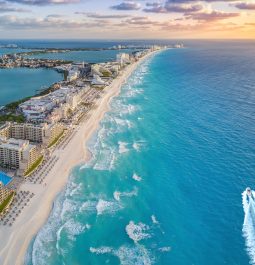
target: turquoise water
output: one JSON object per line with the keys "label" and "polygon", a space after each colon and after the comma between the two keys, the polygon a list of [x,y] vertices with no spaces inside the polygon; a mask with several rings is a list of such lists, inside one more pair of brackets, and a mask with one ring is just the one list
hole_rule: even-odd
{"label": "turquoise water", "polygon": [[0,106],[23,98],[29,96],[35,95],[38,90],[49,87],[49,86],[58,81],[63,80],[62,74],[59,73],[54,70],[40,68],[36,69],[22,68],[13,68],[11,69],[0,69]]}
{"label": "turquoise water", "polygon": [[62,53],[55,53],[41,54],[29,56],[31,58],[40,58],[69,60],[77,62],[82,62],[97,63],[111,61],[116,60],[116,55],[123,52],[130,53],[134,50],[124,49],[122,50],[112,50],[92,51],[74,51]]}
{"label": "turquoise water", "polygon": [[7,185],[12,179],[4,173],[0,171],[0,182],[5,185]]}
{"label": "turquoise water", "polygon": [[254,117],[255,95],[254,90],[255,76],[254,43],[234,42],[219,43],[215,42],[196,43],[185,49],[167,50],[142,64],[123,87],[120,95],[111,102],[112,109],[105,116],[97,132],[89,142],[89,147],[93,155],[91,161],[84,165],[75,168],[64,191],[58,195],[49,218],[31,244],[27,255],[26,264],[41,265],[79,264],[94,265],[109,264],[140,265],[144,264],[181,265],[240,265],[255,264],[254,253],[255,241],[249,241],[255,234],[252,229],[243,233],[244,214],[241,194],[247,185],[254,187],[255,153],[254,137],[255,129]]}

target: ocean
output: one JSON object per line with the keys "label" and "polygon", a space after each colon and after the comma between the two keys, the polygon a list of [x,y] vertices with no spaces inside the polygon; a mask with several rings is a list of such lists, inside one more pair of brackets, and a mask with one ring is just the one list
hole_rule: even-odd
{"label": "ocean", "polygon": [[167,50],[149,59],[139,66],[122,88],[120,95],[111,101],[111,110],[104,117],[97,131],[90,140],[88,146],[92,154],[91,160],[85,164],[74,168],[65,189],[56,198],[49,218],[31,243],[26,258],[26,265],[57,265],[68,264],[100,265],[104,264],[141,265],[159,264],[166,265],[240,265],[255,264],[255,232],[252,217],[245,218],[242,193],[248,185],[254,188],[255,152],[255,125],[254,118],[255,96],[255,42],[233,41],[226,42],[212,41],[185,42],[186,48]]}

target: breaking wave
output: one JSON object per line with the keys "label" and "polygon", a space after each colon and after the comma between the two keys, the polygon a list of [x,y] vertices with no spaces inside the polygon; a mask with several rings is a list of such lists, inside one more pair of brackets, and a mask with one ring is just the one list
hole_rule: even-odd
{"label": "breaking wave", "polygon": [[118,211],[123,208],[121,204],[114,202],[116,201],[108,201],[100,199],[96,205],[97,215],[108,214],[112,214]]}
{"label": "breaking wave", "polygon": [[102,255],[107,254],[112,255],[118,258],[120,262],[121,265],[151,265],[154,263],[154,259],[147,249],[143,246],[139,244],[134,245],[136,246],[132,246],[124,245],[117,249],[110,247],[105,246],[97,248],[90,247],[90,252],[98,255]]}
{"label": "breaking wave", "polygon": [[126,227],[126,233],[128,234],[129,238],[133,240],[136,243],[142,240],[146,239],[151,238],[151,234],[149,234],[149,226],[140,222],[136,224],[132,221],[130,221],[128,225]]}
{"label": "breaking wave", "polygon": [[143,179],[135,173],[134,173],[132,177],[133,179],[139,182]]}
{"label": "breaking wave", "polygon": [[138,189],[135,187],[132,191],[128,192],[123,192],[115,191],[113,195],[115,200],[120,201],[121,197],[130,197],[137,196],[138,192]]}

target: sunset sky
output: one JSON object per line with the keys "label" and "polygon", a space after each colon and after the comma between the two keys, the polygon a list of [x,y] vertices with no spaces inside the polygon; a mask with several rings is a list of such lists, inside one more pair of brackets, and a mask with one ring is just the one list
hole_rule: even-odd
{"label": "sunset sky", "polygon": [[101,38],[130,39],[143,39],[148,38],[152,39],[209,38],[255,38],[255,0],[245,1],[239,1],[227,0],[223,1],[211,0],[198,1],[194,0],[165,0],[159,1],[141,0],[139,1],[131,0],[24,0],[0,0],[0,39],[9,38],[68,38],[77,39],[90,38],[97,39]]}

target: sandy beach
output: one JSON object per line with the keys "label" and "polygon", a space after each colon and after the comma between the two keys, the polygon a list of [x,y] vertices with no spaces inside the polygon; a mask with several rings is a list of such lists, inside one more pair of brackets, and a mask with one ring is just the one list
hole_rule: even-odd
{"label": "sandy beach", "polygon": [[0,226],[0,265],[16,265],[23,264],[25,255],[28,247],[32,239],[46,221],[52,208],[53,202],[59,192],[63,189],[66,184],[72,168],[87,161],[90,157],[88,150],[86,148],[86,144],[92,135],[96,130],[105,113],[109,110],[109,104],[112,98],[118,95],[121,89],[121,87],[139,64],[154,53],[156,52],[147,55],[135,63],[126,67],[124,71],[114,80],[110,86],[106,87],[100,99],[96,103],[96,108],[90,111],[88,118],[84,121],[76,128],[76,132],[72,137],[70,141],[64,149],[58,148],[52,154],[58,158],[54,166],[45,179],[46,185],[33,184],[28,182],[22,184],[21,189],[22,190],[33,192],[35,195],[12,226]]}

